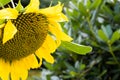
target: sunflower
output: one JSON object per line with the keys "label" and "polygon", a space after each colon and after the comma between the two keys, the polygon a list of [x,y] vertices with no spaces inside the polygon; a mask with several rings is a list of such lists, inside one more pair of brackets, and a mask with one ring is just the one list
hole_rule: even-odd
{"label": "sunflower", "polygon": [[50,63],[54,63],[54,59],[51,55],[60,45],[62,40],[63,41],[70,41],[73,39],[67,35],[63,32],[59,22],[68,21],[67,17],[62,13],[62,11],[63,3],[62,5],[59,1],[57,5],[55,5],[55,6],[42,9],[39,9],[39,0],[30,0],[30,2],[28,6],[24,8],[22,6],[19,0],[19,4],[14,8],[5,8],[0,10],[0,22],[2,22],[2,24],[0,24],[0,76],[2,80],[10,80],[8,79],[15,80],[26,80],[26,79],[28,75],[28,70],[40,67],[40,66],[42,63],[42,59],[44,59],[48,62]]}

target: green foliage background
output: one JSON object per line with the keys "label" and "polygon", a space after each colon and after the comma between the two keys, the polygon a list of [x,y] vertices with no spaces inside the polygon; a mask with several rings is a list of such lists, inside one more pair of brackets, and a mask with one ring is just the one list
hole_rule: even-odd
{"label": "green foliage background", "polygon": [[[92,46],[93,50],[89,53],[86,55],[82,55],[76,54],[73,52],[60,47],[53,55],[57,61],[52,65],[48,63],[44,62],[43,66],[40,69],[42,75],[44,72],[48,72],[49,73],[45,76],[41,75],[43,76],[39,77],[44,80],[45,79],[41,77],[45,77],[48,80],[119,80],[120,76],[120,39],[119,41],[120,35],[120,2],[116,0],[113,2],[109,0],[62,0],[60,1],[64,3],[64,8],[63,12],[66,14],[69,19],[69,23],[61,23],[62,27],[63,27],[64,31],[74,38],[74,42],[79,44],[88,45]],[[49,5],[50,1],[46,0],[41,0],[41,8],[42,6],[44,7]],[[57,0],[53,0],[53,5],[57,3]]]}
{"label": "green foliage background", "polygon": [[[84,45],[87,45],[92,46],[93,50],[89,53],[86,55],[82,55],[76,54],[73,52],[62,47],[59,47],[53,56],[55,57],[56,61],[53,65],[46,62],[43,62],[43,66],[40,68],[40,72],[41,76],[39,75],[37,76],[33,75],[29,78],[32,80],[31,77],[35,80],[62,80],[119,80],[120,76],[120,39],[119,41],[120,35],[120,2],[116,0],[116,1],[113,2],[109,0],[59,0],[64,3],[64,8],[63,12],[66,14],[69,19],[69,23],[61,23],[62,26],[65,32],[71,36],[74,40],[73,42]],[[51,1],[49,0],[41,0],[41,7],[45,7],[50,5]],[[56,5],[58,0],[57,0],[52,0],[52,5]]]}
{"label": "green foliage background", "polygon": [[[52,1],[52,5],[56,5],[58,1],[60,1],[65,4],[64,5],[64,9],[63,11],[69,19],[69,22],[65,23],[61,23],[63,30],[68,34],[75,40],[72,41],[79,44],[91,46],[93,48],[92,52],[89,53],[85,55],[75,54],[75,52],[64,48],[61,45],[53,55],[55,59],[56,60],[54,64],[50,64],[44,61],[43,60],[43,65],[38,69],[29,71],[29,75],[28,80],[119,80],[120,76],[120,39],[119,41],[120,35],[120,1],[116,0],[68,0],[40,0],[41,4],[40,7],[48,7]],[[26,5],[27,2],[22,3]],[[21,0],[24,1],[26,0]],[[68,44],[70,43],[65,43]]]}

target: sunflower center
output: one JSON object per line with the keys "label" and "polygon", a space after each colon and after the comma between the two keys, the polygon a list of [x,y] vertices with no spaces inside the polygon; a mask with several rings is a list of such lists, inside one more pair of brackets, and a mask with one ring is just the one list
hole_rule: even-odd
{"label": "sunflower center", "polygon": [[0,47],[0,57],[1,57],[6,60],[8,61],[17,60],[18,60],[27,56],[33,53],[35,53],[35,52],[43,43],[47,35],[48,31],[48,22],[46,16],[42,15],[44,14],[36,13],[28,13],[24,14],[22,13],[16,18],[18,19],[11,20],[12,22],[16,27],[18,31],[17,32],[14,36],[14,38],[8,41],[4,44],[3,45],[1,40]]}

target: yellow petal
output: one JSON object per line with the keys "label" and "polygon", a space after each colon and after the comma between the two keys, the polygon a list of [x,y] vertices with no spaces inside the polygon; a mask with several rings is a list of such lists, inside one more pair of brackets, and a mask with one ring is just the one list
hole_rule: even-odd
{"label": "yellow petal", "polygon": [[[38,62],[35,55],[33,54],[32,54],[24,58],[23,59],[23,64],[24,62],[27,68],[28,69],[32,68],[36,68],[40,67],[41,63],[41,60],[39,64],[38,63]],[[27,64],[26,65],[26,63],[27,63]]]}
{"label": "yellow petal", "polygon": [[38,49],[35,53],[38,58],[40,59],[40,63],[39,63],[41,67],[42,63],[42,57],[39,52]]}
{"label": "yellow petal", "polygon": [[12,24],[10,20],[9,20],[5,26],[4,30],[3,39],[3,44],[7,42],[9,40],[13,38],[17,31],[16,27]]}
{"label": "yellow petal", "polygon": [[49,28],[50,32],[56,36],[56,38],[64,41],[71,41],[72,39],[72,38],[63,32],[61,28],[60,24],[54,21],[49,22],[52,24],[48,26],[50,27]]}
{"label": "yellow petal", "polygon": [[48,7],[49,8],[40,9],[39,12],[44,14],[47,15],[52,15],[60,13],[62,10],[63,5],[61,5],[60,1],[56,6]]}
{"label": "yellow petal", "polygon": [[43,47],[49,49],[47,50],[51,52],[49,53],[52,53],[56,50],[57,46],[57,45],[54,39],[48,34],[45,40],[45,41],[42,46]]}
{"label": "yellow petal", "polygon": [[40,9],[39,12],[47,16],[48,20],[53,20],[57,22],[59,22],[68,21],[67,17],[62,13],[62,9],[63,5],[61,5],[60,1],[56,6],[50,7],[44,9]]}
{"label": "yellow petal", "polygon": [[30,0],[30,1],[29,5],[24,9],[26,9],[25,13],[34,12],[38,11],[39,10],[39,6],[40,4],[39,0]]}
{"label": "yellow petal", "polygon": [[10,67],[10,64],[9,63],[4,61],[5,60],[0,59],[0,76],[2,80],[9,80]]}
{"label": "yellow petal", "polygon": [[54,35],[55,35],[56,38],[60,39],[61,37],[61,32],[62,32],[58,26],[49,25],[49,31]]}
{"label": "yellow petal", "polygon": [[50,54],[50,52],[46,49],[42,47],[40,48],[36,51],[36,54],[42,58],[43,58],[48,62],[53,64],[54,63],[54,59]]}
{"label": "yellow petal", "polygon": [[61,40],[57,38],[56,41],[57,47],[59,47],[61,43]]}
{"label": "yellow petal", "polygon": [[61,40],[66,41],[72,41],[73,39],[69,36],[63,32],[61,32]]}
{"label": "yellow petal", "polygon": [[61,22],[68,21],[68,18],[62,13],[58,13],[60,14],[55,14],[47,16],[47,17],[49,21],[53,20],[57,22]]}
{"label": "yellow petal", "polygon": [[7,8],[0,10],[0,19],[16,19],[18,15],[18,11],[15,9],[10,8]]}
{"label": "yellow petal", "polygon": [[47,16],[48,20],[53,20],[57,22],[69,21],[68,20],[67,18],[62,12],[63,5],[59,2],[56,6],[46,8],[42,9],[39,10],[39,13],[41,13]]}
{"label": "yellow petal", "polygon": [[60,31],[62,31],[61,25],[57,22],[53,20],[50,20],[49,23],[52,27],[56,28]]}
{"label": "yellow petal", "polygon": [[[28,70],[24,64],[26,64],[19,61],[15,60],[17,61],[13,61],[11,64],[11,79],[14,80],[21,80],[19,79],[23,80],[27,80],[26,79],[28,75]],[[27,65],[27,60],[26,63]]]}

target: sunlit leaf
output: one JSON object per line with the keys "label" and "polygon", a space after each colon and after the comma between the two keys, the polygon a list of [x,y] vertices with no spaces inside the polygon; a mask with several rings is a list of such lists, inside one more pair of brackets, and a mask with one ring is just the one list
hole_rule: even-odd
{"label": "sunlit leaf", "polygon": [[0,7],[1,7],[9,3],[11,1],[9,0],[0,0]]}
{"label": "sunlit leaf", "polygon": [[67,49],[79,54],[84,55],[92,51],[92,48],[89,46],[80,45],[72,42],[62,41],[62,42],[61,46]]}
{"label": "sunlit leaf", "polygon": [[111,45],[112,44],[117,40],[120,38],[120,30],[118,30],[114,32],[110,41],[111,41]]}
{"label": "sunlit leaf", "polygon": [[105,41],[105,42],[109,40],[108,38],[103,31],[104,30],[99,29],[101,30],[98,30],[98,35],[101,39],[101,40]]}

